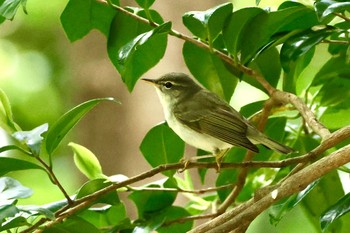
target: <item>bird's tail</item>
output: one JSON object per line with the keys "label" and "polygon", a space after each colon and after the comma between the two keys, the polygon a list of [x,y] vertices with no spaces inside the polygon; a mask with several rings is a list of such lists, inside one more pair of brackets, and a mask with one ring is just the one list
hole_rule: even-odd
{"label": "bird's tail", "polygon": [[247,136],[250,141],[255,144],[261,144],[268,148],[280,153],[284,154],[288,154],[296,151],[293,149],[274,140],[268,137],[254,128],[250,128],[249,126],[247,133]]}

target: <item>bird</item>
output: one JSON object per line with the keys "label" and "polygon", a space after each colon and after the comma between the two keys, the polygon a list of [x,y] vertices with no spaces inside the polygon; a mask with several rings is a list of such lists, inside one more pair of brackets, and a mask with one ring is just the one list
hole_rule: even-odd
{"label": "bird", "polygon": [[261,132],[237,111],[226,102],[214,93],[202,87],[198,84],[185,73],[172,72],[163,75],[157,79],[151,79],[143,78],[142,80],[152,84],[155,86],[161,104],[163,108],[164,115],[168,125],[184,142],[194,147],[208,152],[214,155],[219,171],[222,158],[232,146],[242,147],[259,154],[259,150],[256,144],[261,144],[266,147],[282,154],[288,154],[294,152],[293,149],[270,138]]}

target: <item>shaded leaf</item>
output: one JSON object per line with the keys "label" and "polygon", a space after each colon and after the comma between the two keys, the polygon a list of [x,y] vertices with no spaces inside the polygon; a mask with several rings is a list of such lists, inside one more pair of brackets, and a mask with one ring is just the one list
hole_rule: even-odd
{"label": "shaded leaf", "polygon": [[69,131],[80,121],[82,117],[94,107],[98,104],[103,101],[111,101],[118,102],[112,98],[98,98],[100,99],[95,99],[87,101],[75,107],[66,113],[58,119],[52,127],[50,127],[46,136],[46,149],[49,155],[51,155]]}
{"label": "shaded leaf", "polygon": [[55,217],[54,212],[53,212],[50,210],[41,206],[29,205],[25,205],[27,206],[20,206],[19,209],[20,210],[31,214],[32,216],[40,214],[41,215],[46,216],[44,217],[48,218],[52,220],[56,218]]}
{"label": "shaded leaf", "polygon": [[[152,167],[155,167],[162,164],[174,163],[179,161],[183,157],[185,144],[168,126],[166,123],[162,123],[152,128],[148,133],[147,133],[140,146],[140,150],[145,158]],[[172,176],[176,171],[167,171],[163,173],[168,176]]]}
{"label": "shaded leaf", "polygon": [[117,61],[115,61],[117,68],[129,90],[131,91],[139,78],[148,70],[157,64],[164,55],[167,43],[167,35],[171,28],[171,23],[167,22],[152,30],[141,34],[134,38],[126,44],[121,47],[118,53]]}
{"label": "shaded leaf", "polygon": [[26,14],[26,4],[27,0],[0,0],[0,15],[7,19],[12,20],[14,17],[20,5],[22,5],[23,9],[23,10]]}
{"label": "shaded leaf", "polygon": [[12,134],[13,137],[23,144],[27,145],[36,157],[37,156],[40,154],[40,150],[42,142],[44,138],[40,135],[44,133],[48,130],[48,124],[46,123],[42,125],[37,127],[30,131],[18,131]]}
{"label": "shaded leaf", "polygon": [[320,217],[320,220],[321,228],[323,232],[328,228],[330,224],[344,215],[350,211],[350,193],[349,193],[345,195],[334,204],[325,210]]}
{"label": "shaded leaf", "polygon": [[[110,25],[115,14],[115,10],[110,7],[106,4],[93,0],[70,0],[61,15],[61,22],[67,36],[71,42],[75,41],[83,37],[90,32],[90,30],[95,28],[99,30],[108,37],[109,29]],[[119,4],[119,1],[113,1],[118,4]]]}
{"label": "shaded leaf", "polygon": [[19,159],[7,157],[0,157],[0,176],[2,176],[8,173],[9,172],[22,170],[33,169],[39,169],[43,170],[45,169],[40,166],[35,164],[34,163]]}
{"label": "shaded leaf", "polygon": [[[82,198],[93,193],[111,185],[111,183],[107,181],[105,180],[107,179],[97,179],[86,182],[85,185],[84,183],[77,193],[76,197],[74,198],[77,199]],[[95,201],[95,203],[103,203],[113,205],[119,204],[120,203],[119,198],[116,192],[111,192],[104,195],[100,196],[98,200]]]}
{"label": "shaded leaf", "polygon": [[44,233],[86,233],[101,233],[101,232],[97,227],[81,218],[75,216],[73,217],[67,218],[66,220],[60,223],[55,225],[55,226],[50,228],[46,228],[43,232]]}
{"label": "shaded leaf", "polygon": [[19,213],[19,211],[15,205],[16,203],[16,201],[11,200],[6,204],[7,201],[1,200],[0,207],[0,220],[1,224],[6,218],[13,217],[17,214]]}
{"label": "shaded leaf", "polygon": [[152,4],[156,1],[154,0],[136,0],[137,3],[140,7],[148,9],[148,8],[152,6]]}
{"label": "shaded leaf", "polygon": [[29,226],[30,225],[27,221],[27,219],[21,216],[17,216],[17,217],[12,218],[7,221],[6,221],[1,224],[0,231],[3,231],[27,225]]}
{"label": "shaded leaf", "polygon": [[22,198],[27,198],[31,196],[33,192],[32,191],[32,190],[26,187],[22,186],[22,184],[18,181],[12,178],[8,177],[0,177],[0,202],[2,202],[8,200],[12,200]]}
{"label": "shaded leaf", "polygon": [[[135,191],[128,196],[135,204],[137,208],[138,212],[139,218],[148,218],[152,216],[155,212],[159,212],[172,205],[176,198],[177,194],[176,192],[159,191],[143,190]],[[153,188],[177,188],[176,182],[172,179],[168,179],[163,183],[151,184],[144,187]]]}
{"label": "shaded leaf", "polygon": [[72,149],[74,153],[74,160],[75,164],[80,171],[91,180],[101,178],[105,178],[105,176],[102,171],[102,168],[96,156],[88,149],[80,145],[71,142],[71,143],[68,144]]}
{"label": "shaded leaf", "polygon": [[130,225],[130,220],[128,220],[125,207],[122,202],[112,206],[110,205],[102,207],[96,208],[91,208],[80,213],[79,216],[80,217],[96,226],[96,227],[100,228],[118,225],[123,225],[127,223],[128,221]]}
{"label": "shaded leaf", "polygon": [[193,75],[203,86],[217,94],[228,101],[231,99],[234,90],[238,82],[238,78],[234,75],[227,68],[223,62],[215,55],[206,50],[186,41],[183,47],[183,55],[187,66]]}
{"label": "shaded leaf", "polygon": [[[187,210],[181,207],[175,206],[171,206],[167,208],[160,214],[160,218],[163,218],[163,222],[165,222],[166,223],[177,219],[186,217],[190,216],[190,215]],[[177,223],[166,226],[162,226],[156,230],[158,231],[156,232],[163,233],[169,233],[167,232],[176,233],[181,233],[190,231],[192,227],[193,223],[193,221],[186,221],[183,223]]]}
{"label": "shaded leaf", "polygon": [[[279,61],[279,54],[276,48],[272,47],[265,50],[256,57],[249,65],[249,67],[257,71],[265,77],[266,81],[268,81],[271,86],[276,87],[280,79],[281,69],[282,71],[281,65]],[[242,79],[246,82],[255,87],[267,93],[267,90],[254,78],[248,75],[244,75]]]}
{"label": "shaded leaf", "polygon": [[264,12],[264,10],[260,8],[255,7],[252,7],[248,8],[244,8],[236,11],[232,13],[232,15],[228,22],[225,26],[223,30],[223,36],[227,50],[229,51],[231,55],[233,55],[236,59],[237,61],[238,57],[237,56],[240,49],[241,49],[241,45],[243,38],[243,31],[254,17],[263,12]]}

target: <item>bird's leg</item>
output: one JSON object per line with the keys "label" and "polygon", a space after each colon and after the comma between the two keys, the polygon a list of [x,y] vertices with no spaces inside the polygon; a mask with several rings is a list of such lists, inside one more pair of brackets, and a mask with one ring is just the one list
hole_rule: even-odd
{"label": "bird's leg", "polygon": [[179,161],[184,164],[184,167],[177,172],[181,172],[180,173],[187,169],[188,165],[192,162],[194,162],[201,159],[211,158],[215,157],[214,155],[210,154],[211,155],[207,155],[195,156],[188,159],[183,158]]}
{"label": "bird's leg", "polygon": [[221,167],[221,163],[224,156],[229,150],[229,148],[221,150],[219,150],[218,147],[215,151],[215,160],[217,164],[217,172],[220,172]]}

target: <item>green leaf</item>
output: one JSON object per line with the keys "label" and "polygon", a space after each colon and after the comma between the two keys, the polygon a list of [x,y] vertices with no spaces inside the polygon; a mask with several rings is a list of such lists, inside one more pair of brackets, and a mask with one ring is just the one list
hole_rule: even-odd
{"label": "green leaf", "polygon": [[281,60],[282,66],[287,72],[289,69],[289,62],[294,61],[305,54],[316,45],[320,43],[323,39],[327,37],[334,31],[333,27],[320,28],[322,29],[316,28],[310,29],[303,31],[288,39],[283,45],[281,51]]}
{"label": "green leaf", "polygon": [[82,117],[94,107],[98,104],[103,101],[111,101],[118,102],[112,98],[98,98],[100,99],[95,99],[87,101],[75,107],[66,113],[62,116],[60,118],[51,128],[50,127],[46,136],[46,149],[49,155],[51,155],[69,131],[80,121]]}
{"label": "green leaf", "polygon": [[12,133],[20,130],[20,127],[14,122],[13,115],[10,103],[8,98],[4,91],[1,88],[0,90],[0,103],[1,101],[0,108],[0,127],[6,130],[7,132]]}
{"label": "green leaf", "polygon": [[205,11],[194,11],[188,12],[183,15],[183,22],[186,27],[196,36],[204,40],[209,40],[209,44],[211,44],[221,31],[227,18],[228,18],[232,11],[233,7],[232,3],[224,3],[224,4],[216,6],[212,8]]}
{"label": "green leaf", "polygon": [[[168,126],[165,122],[152,128],[147,134],[140,145],[140,149],[143,155],[148,162],[152,167],[155,167],[162,164],[174,163],[179,161],[183,157],[185,144]],[[167,171],[163,173],[168,176],[174,175],[175,171]]]}
{"label": "green leaf", "polygon": [[[141,22],[134,19],[129,15],[125,14],[121,12],[117,12],[112,22],[108,39],[107,49],[109,57],[111,61],[118,71],[120,72],[125,69],[119,62],[119,51],[127,44],[132,42],[135,38],[144,33],[151,31],[153,28],[149,25]],[[146,46],[142,46],[145,51],[141,55],[139,51],[134,58],[135,63],[135,67],[131,69],[127,72],[127,76],[122,76],[123,81],[128,84],[127,85],[130,91],[132,88],[135,84],[139,77],[145,71],[145,67],[150,65],[151,63],[147,61],[150,57],[153,57],[153,51],[149,51],[150,47],[154,50],[159,54],[160,54],[166,45],[161,39],[156,39],[157,41],[146,43]],[[156,11],[152,10],[148,10],[148,14],[149,14],[153,21],[159,24],[163,24],[163,20],[160,15]],[[142,17],[147,18],[145,10],[141,10],[137,8],[127,8],[125,9],[137,15]],[[135,59],[139,59],[141,65],[136,65],[137,61]],[[157,42],[159,40],[164,43],[158,46]],[[135,72],[134,75],[130,72]],[[146,66],[142,64],[146,63]],[[133,63],[128,64],[132,65]]]}
{"label": "green leaf", "polygon": [[48,124],[46,123],[42,125],[37,127],[30,131],[18,131],[12,134],[13,137],[23,144],[28,146],[34,155],[37,156],[40,154],[40,150],[42,142],[44,138],[40,135],[46,132],[48,128]]}
{"label": "green leaf", "polygon": [[7,221],[2,223],[0,229],[2,232],[10,229],[19,227],[24,226],[30,226],[30,225],[27,221],[25,217],[19,216],[12,218]]}
{"label": "green leaf", "polygon": [[0,15],[6,18],[7,19],[12,20],[14,17],[20,5],[22,5],[23,9],[23,10],[26,14],[26,4],[27,0],[0,0]]}
{"label": "green leaf", "polygon": [[152,30],[139,35],[126,44],[122,46],[118,52],[118,55],[116,63],[117,64],[116,68],[117,68],[130,92],[133,89],[137,81],[144,73],[157,64],[164,55],[166,49],[167,43],[167,35],[171,28],[171,23],[167,22]]}
{"label": "green leaf", "polygon": [[[61,18],[61,22],[64,29],[70,41],[72,42],[80,39],[90,32],[91,29],[97,29],[103,33],[104,35],[108,36],[109,28],[116,11],[110,7],[108,5],[95,0],[70,0],[62,13]],[[116,1],[118,5],[120,1]]]}
{"label": "green leaf", "polygon": [[240,39],[241,62],[244,64],[250,61],[266,48],[270,44],[275,41],[278,37],[274,38],[276,36],[280,34],[284,34],[294,30],[305,29],[318,24],[316,16],[313,10],[306,7],[300,4],[291,7],[285,8],[272,12],[262,12],[258,14],[247,23],[242,31],[242,35]]}
{"label": "green leaf", "polygon": [[284,216],[289,212],[298,204],[302,201],[305,197],[318,183],[318,181],[315,181],[307,186],[306,188],[297,194],[289,197],[276,203],[272,206],[269,209],[270,224],[277,225]]}
{"label": "green leaf", "polygon": [[150,8],[155,1],[156,0],[136,0],[137,3],[140,7],[148,9],[149,8]]}
{"label": "green leaf", "polygon": [[130,224],[130,220],[127,218],[125,206],[124,207],[123,203],[119,203],[116,205],[112,206],[110,205],[98,208],[91,208],[80,213],[79,216],[80,217],[96,226],[96,227],[101,228],[106,228],[113,225],[113,226],[120,225],[125,225],[128,221]]}
{"label": "green leaf", "polygon": [[0,222],[3,223],[6,218],[14,217],[15,215],[19,213],[19,211],[15,205],[16,203],[16,201],[11,200],[7,201],[1,200],[0,207]]}
{"label": "green leaf", "polygon": [[[135,191],[128,196],[135,204],[137,208],[138,212],[139,218],[143,218],[147,219],[157,212],[161,211],[173,204],[176,198],[177,194],[176,192],[159,191],[143,190]],[[172,179],[168,179],[162,183],[158,182],[157,184],[151,184],[144,187],[148,188],[177,188],[176,182]]]}
{"label": "green leaf", "polygon": [[24,160],[14,158],[6,157],[0,157],[0,176],[2,176],[10,172],[15,171],[31,169],[39,169],[43,170],[45,169],[40,166],[35,164]]}
{"label": "green leaf", "polygon": [[[190,216],[190,215],[187,210],[181,207],[175,206],[171,206],[167,208],[160,214],[160,218],[162,218],[164,223],[168,222],[181,218],[187,217]],[[193,221],[186,221],[183,223],[177,223],[166,226],[162,226],[156,230],[158,231],[156,232],[163,233],[169,233],[167,232],[176,233],[181,233],[190,231],[192,227],[193,223]]]}
{"label": "green leaf", "polygon": [[94,233],[101,233],[101,232],[97,227],[81,218],[75,216],[73,217],[67,218],[66,220],[59,224],[57,224],[53,227],[49,228],[47,228],[42,232],[45,233]]}
{"label": "green leaf", "polygon": [[316,1],[315,6],[318,16],[320,20],[320,21],[325,20],[325,18],[331,14],[336,13],[341,13],[347,10],[348,12],[350,9],[350,2],[346,1],[342,1],[326,0],[318,0],[320,1]]}
{"label": "green leaf", "polygon": [[98,159],[97,158],[90,150],[80,145],[72,142],[68,144],[72,149],[74,153],[74,160],[75,164],[80,171],[88,178],[91,180],[101,178],[105,178],[105,175],[103,174],[101,166]]}
{"label": "green leaf", "polygon": [[320,222],[322,231],[324,231],[328,228],[330,224],[344,215],[350,211],[350,193],[349,193],[345,195],[334,204],[332,205],[323,212],[320,217]]}
{"label": "green leaf", "polygon": [[[316,99],[319,99],[322,106],[330,107],[333,108],[333,105],[336,110],[339,110],[350,107],[348,104],[350,99],[350,79],[344,78],[339,77],[339,78],[330,79],[326,84],[322,85],[322,86],[317,95]],[[339,93],[343,93],[340,96]]]}
{"label": "green leaf", "polygon": [[227,50],[235,57],[236,61],[238,60],[238,53],[241,47],[241,44],[243,40],[243,31],[251,21],[254,17],[263,12],[265,11],[260,8],[255,7],[252,7],[248,8],[244,8],[233,12],[231,17],[227,23],[223,30],[223,36]]}
{"label": "green leaf", "polygon": [[32,214],[30,215],[32,216],[36,216],[40,214],[41,215],[51,220],[54,220],[55,218],[54,212],[46,208],[39,206],[31,205],[27,205],[29,206],[21,206],[20,205],[19,210],[24,212]]}
{"label": "green leaf", "polygon": [[[276,87],[280,79],[281,69],[282,71],[281,65],[279,61],[279,54],[276,48],[272,47],[265,50],[261,53],[260,53],[256,59],[249,64],[249,67],[257,71],[264,76],[265,80],[269,82],[271,86]],[[267,90],[254,78],[248,75],[244,75],[242,79],[246,82],[255,87],[267,93]]]}
{"label": "green leaf", "polygon": [[[312,47],[311,49],[304,54],[299,57],[295,60],[289,60],[289,62],[285,59],[281,58],[281,62],[284,66],[284,70],[285,72],[283,78],[283,90],[286,91],[294,93],[296,92],[297,84],[301,84],[300,76],[305,69],[310,63],[315,53],[315,47]],[[310,85],[310,82],[305,81],[305,82],[307,86],[303,88],[305,89],[304,90]]]}
{"label": "green leaf", "polygon": [[196,79],[205,87],[210,90],[214,92],[227,101],[231,99],[234,90],[239,79],[228,70],[223,61],[213,54],[208,51],[193,44],[185,41],[183,49],[183,55],[187,66]]}
{"label": "green leaf", "polygon": [[350,108],[344,109],[332,108],[328,108],[321,117],[320,120],[320,122],[326,126],[327,128],[334,129],[338,129],[348,125],[350,125],[350,117],[349,119],[350,113]]}
{"label": "green leaf", "polygon": [[[76,200],[84,197],[111,185],[112,184],[105,179],[94,179],[96,180],[91,180],[85,183],[79,190],[75,198]],[[120,203],[119,198],[116,192],[111,192],[106,194],[99,197],[100,198],[94,202],[97,203],[103,203],[113,205],[119,204]]]}
{"label": "green leaf", "polygon": [[18,181],[12,178],[8,177],[0,177],[0,198],[1,202],[2,202],[6,200],[12,200],[22,198],[27,198],[31,196],[33,192],[32,191],[32,190],[26,187],[22,186],[22,184]]}
{"label": "green leaf", "polygon": [[344,78],[348,79],[350,76],[350,66],[346,59],[347,58],[343,55],[344,56],[337,56],[330,58],[327,62],[319,71],[316,75],[313,81],[312,85],[315,86],[322,84],[328,85],[326,84],[331,80],[335,78],[339,80],[339,78]]}
{"label": "green leaf", "polygon": [[[304,208],[304,212],[308,215],[310,223],[313,223],[320,231],[320,217],[325,210],[335,203],[342,197],[344,196],[343,186],[337,171],[334,170],[329,173],[321,178],[319,182],[311,192],[303,199],[301,203]],[[333,223],[329,228],[328,226],[329,232],[348,232],[349,222],[350,216],[343,216],[344,221],[339,219]],[[343,230],[340,229],[343,228]]]}

